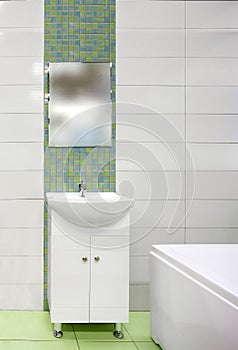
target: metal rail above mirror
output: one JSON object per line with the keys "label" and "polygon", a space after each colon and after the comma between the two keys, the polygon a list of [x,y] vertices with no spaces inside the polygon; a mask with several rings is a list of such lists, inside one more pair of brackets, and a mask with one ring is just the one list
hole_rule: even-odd
{"label": "metal rail above mirror", "polygon": [[62,63],[49,63],[47,68],[49,88],[49,93],[46,97],[49,104],[48,112],[49,124],[49,146],[58,147],[75,147],[104,146],[111,146],[112,122],[111,76],[111,63],[93,63],[71,62],[64,62]]}

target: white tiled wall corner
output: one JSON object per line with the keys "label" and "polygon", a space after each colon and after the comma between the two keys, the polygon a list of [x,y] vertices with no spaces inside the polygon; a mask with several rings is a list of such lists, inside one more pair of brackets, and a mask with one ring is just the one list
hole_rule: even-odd
{"label": "white tiled wall corner", "polygon": [[43,65],[44,45],[44,2],[41,0],[27,1],[2,2],[0,8],[0,121],[1,125],[0,136],[0,156],[1,160],[0,173],[0,235],[1,239],[0,258],[1,262],[0,271],[0,308],[5,310],[9,309],[20,310],[43,310],[43,304],[43,202],[43,122],[44,118],[43,111],[44,69]]}
{"label": "white tiled wall corner", "polygon": [[[130,308],[136,310],[149,309],[148,294],[148,249],[154,243],[233,243],[237,242],[238,213],[236,181],[238,168],[237,106],[238,86],[237,68],[238,64],[238,26],[237,21],[238,1],[152,1],[118,0],[117,45],[117,134],[117,185],[119,190],[120,181],[124,182],[124,191],[128,193],[136,191],[136,204],[132,211],[132,236],[145,235],[144,238],[131,245],[131,265]],[[186,202],[182,200],[178,201],[169,199],[163,220],[149,233],[150,229],[162,211],[165,203],[162,199],[165,191],[160,192],[160,186],[164,186],[163,179],[156,175],[164,168],[166,173],[173,173],[173,186],[176,182],[176,160],[178,160],[181,170],[186,172]],[[180,133],[180,138],[162,121],[167,119],[172,115]],[[167,229],[171,230],[181,221],[174,235],[167,234]],[[173,144],[172,154],[164,147]],[[164,136],[165,144],[158,140],[158,136]],[[170,223],[176,206],[174,222]],[[160,112],[162,117],[155,118]],[[148,203],[147,198],[153,198]],[[185,137],[186,147],[183,142]]]}

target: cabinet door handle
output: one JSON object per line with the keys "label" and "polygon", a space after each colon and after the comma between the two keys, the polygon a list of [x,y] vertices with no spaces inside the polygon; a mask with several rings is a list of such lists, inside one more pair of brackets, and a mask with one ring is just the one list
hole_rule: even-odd
{"label": "cabinet door handle", "polygon": [[85,255],[83,258],[82,256],[82,261],[85,262],[89,261],[88,260],[88,259]]}
{"label": "cabinet door handle", "polygon": [[100,257],[99,256],[95,256],[94,258],[95,262],[99,262],[100,261]]}

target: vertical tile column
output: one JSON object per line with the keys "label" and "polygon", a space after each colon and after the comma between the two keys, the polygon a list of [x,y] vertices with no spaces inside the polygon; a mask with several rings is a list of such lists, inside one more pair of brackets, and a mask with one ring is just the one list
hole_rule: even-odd
{"label": "vertical tile column", "polygon": [[117,0],[117,7],[117,144],[116,148],[117,190],[124,195],[135,197],[135,205],[131,212],[130,287],[130,308],[134,310],[149,309],[149,251],[152,244],[165,243],[184,243],[185,193],[185,152],[184,133],[185,125],[184,121],[185,107],[185,5],[184,1],[161,1]]}
{"label": "vertical tile column", "polygon": [[[194,162],[195,174],[195,188],[194,199],[186,222],[186,243],[238,243],[238,131],[238,106],[237,102],[238,94],[238,1],[186,1],[186,7],[186,75],[187,95],[186,120],[187,142]],[[186,197],[189,204],[193,195],[190,187],[193,180],[191,164],[188,164]]]}
{"label": "vertical tile column", "polygon": [[40,310],[43,306],[43,39],[44,17],[44,4],[42,0],[30,0],[26,1],[12,1],[0,2],[0,243],[0,309],[9,309]]}

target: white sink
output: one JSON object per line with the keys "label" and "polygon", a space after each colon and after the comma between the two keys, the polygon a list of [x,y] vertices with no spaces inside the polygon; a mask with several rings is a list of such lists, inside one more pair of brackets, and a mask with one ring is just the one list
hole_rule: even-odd
{"label": "white sink", "polygon": [[85,192],[85,197],[80,197],[78,192],[50,192],[46,194],[49,208],[54,210],[61,216],[68,221],[76,225],[83,227],[100,227],[109,225],[117,221],[134,205],[134,201],[128,198],[119,195],[113,192]]}

